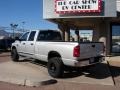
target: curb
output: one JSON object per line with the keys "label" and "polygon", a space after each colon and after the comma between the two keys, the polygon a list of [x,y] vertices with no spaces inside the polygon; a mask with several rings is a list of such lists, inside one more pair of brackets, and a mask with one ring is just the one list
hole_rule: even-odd
{"label": "curb", "polygon": [[34,80],[20,79],[16,78],[18,79],[14,78],[1,78],[0,76],[0,81],[3,82],[5,82],[19,85],[26,86],[37,87],[45,85],[49,85],[57,83],[57,80],[53,79],[49,79],[38,81]]}

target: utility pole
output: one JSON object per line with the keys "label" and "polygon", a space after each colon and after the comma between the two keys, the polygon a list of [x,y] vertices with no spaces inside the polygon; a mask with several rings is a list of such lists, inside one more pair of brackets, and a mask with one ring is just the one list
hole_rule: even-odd
{"label": "utility pole", "polygon": [[15,29],[17,28],[18,24],[15,24],[11,23],[10,25],[11,27],[12,32],[13,30],[13,36],[12,36],[14,40],[15,38]]}

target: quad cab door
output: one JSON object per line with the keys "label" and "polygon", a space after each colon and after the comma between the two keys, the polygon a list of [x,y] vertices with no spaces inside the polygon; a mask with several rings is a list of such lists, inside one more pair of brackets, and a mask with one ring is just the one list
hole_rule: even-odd
{"label": "quad cab door", "polygon": [[31,32],[29,36],[28,40],[26,44],[26,53],[28,57],[34,58],[35,50],[35,37],[36,31],[31,31]]}
{"label": "quad cab door", "polygon": [[17,46],[17,50],[19,54],[20,55],[24,56],[26,53],[26,43],[28,38],[29,32],[26,32],[25,35],[24,33],[20,39],[20,41],[18,41]]}

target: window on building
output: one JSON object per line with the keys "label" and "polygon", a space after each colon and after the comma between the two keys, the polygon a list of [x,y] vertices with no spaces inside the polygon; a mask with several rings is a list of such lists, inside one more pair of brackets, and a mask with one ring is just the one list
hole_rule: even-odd
{"label": "window on building", "polygon": [[92,42],[93,40],[92,41],[93,35],[93,30],[80,30],[79,34],[80,32],[80,41],[87,42]]}
{"label": "window on building", "polygon": [[117,25],[112,25],[112,37],[111,35],[112,39],[112,48],[111,46],[112,53],[120,53],[120,24],[115,24]]}
{"label": "window on building", "polygon": [[[93,30],[78,30],[74,31],[76,30],[71,30],[70,33],[71,33],[70,36],[70,41],[78,41],[78,38],[80,42],[92,42],[93,40]],[[75,35],[78,33],[78,36]],[[76,32],[77,31],[79,32]]]}

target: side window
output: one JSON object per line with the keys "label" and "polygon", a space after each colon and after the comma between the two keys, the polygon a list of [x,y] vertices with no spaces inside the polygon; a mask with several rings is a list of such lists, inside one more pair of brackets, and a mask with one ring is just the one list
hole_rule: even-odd
{"label": "side window", "polygon": [[44,31],[40,31],[38,37],[37,36],[37,41],[46,40],[46,38],[47,32]]}
{"label": "side window", "polygon": [[27,41],[27,38],[29,34],[29,32],[25,33],[21,38],[20,37],[21,41]]}
{"label": "side window", "polygon": [[29,41],[34,41],[34,36],[35,38],[36,31],[32,31],[29,36],[28,42]]}
{"label": "side window", "polygon": [[38,36],[37,41],[45,40],[44,41],[46,40],[47,42],[48,40],[51,41],[57,41],[55,40],[59,41],[57,40],[62,40],[61,36],[59,32],[49,31],[40,31]]}
{"label": "side window", "polygon": [[52,39],[56,41],[57,40],[58,41],[62,40],[61,34],[58,32],[54,32],[52,35]]}

